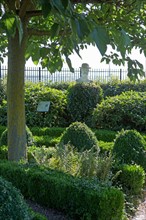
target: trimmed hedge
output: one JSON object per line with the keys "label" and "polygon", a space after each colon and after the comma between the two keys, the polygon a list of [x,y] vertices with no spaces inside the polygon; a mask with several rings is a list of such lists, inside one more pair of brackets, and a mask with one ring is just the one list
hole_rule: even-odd
{"label": "trimmed hedge", "polygon": [[125,92],[118,96],[118,95],[114,97],[109,97],[109,98],[102,101],[102,103],[97,106],[93,113],[93,127],[100,129],[100,128],[105,129],[117,130],[121,130],[122,128],[127,129],[135,129],[141,131],[146,130],[146,93],[130,91],[131,92]]}
{"label": "trimmed hedge", "polygon": [[83,179],[75,178],[71,176],[55,171],[38,167],[32,167],[25,165],[19,165],[16,163],[0,161],[0,175],[13,183],[15,187],[19,188],[24,196],[29,198],[41,204],[64,212],[70,216],[75,219],[105,220],[106,219],[111,220],[116,219],[121,220],[123,219],[124,201],[124,195],[120,190],[113,187],[101,186],[99,184]]}
{"label": "trimmed hedge", "polygon": [[1,177],[0,178],[0,219],[7,220],[11,219],[12,220],[32,220],[30,211],[29,210],[28,206],[25,202],[24,199],[19,190],[16,189],[12,184]]}
{"label": "trimmed hedge", "polygon": [[[67,125],[68,125],[68,116],[66,106],[67,108],[66,99],[66,93],[60,90],[54,89],[49,87],[42,83],[27,83],[25,87],[25,97],[26,117],[26,124],[31,127],[33,126],[46,127],[59,126],[63,127]],[[50,101],[50,106],[49,110],[50,111],[45,114],[43,114],[39,112],[37,112],[37,108],[38,104],[41,101]]]}
{"label": "trimmed hedge", "polygon": [[98,103],[100,103],[103,97],[102,94],[102,90],[100,86],[93,83],[76,83],[76,84],[69,87],[67,95],[67,108],[69,112],[72,119],[72,122],[78,121],[80,122],[84,122],[90,124],[91,119],[91,115],[94,109]]}
{"label": "trimmed hedge", "polygon": [[62,135],[60,141],[59,145],[63,145],[70,144],[70,145],[75,147],[78,151],[82,151],[92,149],[90,148],[94,147],[98,150],[99,150],[98,141],[95,135],[91,129],[84,123],[80,122],[74,122],[67,128],[66,129]]}
{"label": "trimmed hedge", "polygon": [[142,92],[146,92],[146,80],[140,82],[134,83],[130,81],[120,81],[120,82],[116,80],[113,80],[113,81],[106,83],[100,83],[100,85],[103,90],[104,99],[105,98],[110,96],[114,96],[122,94],[122,92],[130,91],[133,90],[131,91]]}
{"label": "trimmed hedge", "polygon": [[131,165],[126,164],[119,166],[117,170],[121,170],[121,171],[116,180],[115,184],[118,184],[122,186],[122,188],[126,194],[136,195],[142,192],[143,187],[145,182],[145,172],[143,168],[141,166],[137,165]]}
{"label": "trimmed hedge", "polygon": [[52,128],[46,127],[42,127],[44,128],[38,127],[32,127],[31,130],[34,136],[45,136],[47,135],[53,137],[57,137],[61,136],[61,135],[64,131],[66,128],[58,127],[50,127]]}
{"label": "trimmed hedge", "polygon": [[146,170],[146,148],[145,150],[146,143],[144,139],[140,133],[138,131],[134,130],[123,130],[123,129],[117,134],[113,147],[113,154],[114,154],[117,161],[121,164],[125,163],[128,164],[137,164],[141,166]]}

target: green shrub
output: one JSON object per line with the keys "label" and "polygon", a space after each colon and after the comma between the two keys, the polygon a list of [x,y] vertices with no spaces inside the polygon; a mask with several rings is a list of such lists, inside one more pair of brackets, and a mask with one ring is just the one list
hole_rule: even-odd
{"label": "green shrub", "polygon": [[2,101],[1,99],[0,108],[0,125],[2,126],[6,126],[7,124],[7,102],[4,98]]}
{"label": "green shrub", "polygon": [[5,79],[1,80],[3,79],[0,79],[0,106],[2,103],[2,101],[7,99],[6,91],[7,83],[6,77]]}
{"label": "green shrub", "polygon": [[108,151],[108,152],[112,151],[114,142],[110,142],[98,141],[99,143],[100,150],[100,154]]}
{"label": "green shrub", "polygon": [[[59,126],[63,127],[67,125],[68,125],[68,117],[67,110],[66,97],[66,93],[63,91],[51,88],[42,83],[27,83],[25,89],[25,96],[26,116],[26,122],[28,126],[33,127],[37,126],[40,127],[50,127],[55,126],[55,127]],[[50,111],[45,114],[43,114],[39,112],[37,112],[37,108],[38,104],[41,101],[50,101],[50,106],[49,110]]]}
{"label": "green shrub", "polygon": [[47,136],[45,135],[53,137],[58,137],[64,132],[65,128],[61,127],[42,127],[44,128],[38,127],[32,127],[31,130],[34,136]]}
{"label": "green shrub", "polygon": [[131,91],[142,92],[146,92],[146,81],[142,81],[135,83],[134,83],[130,81],[111,81],[111,82],[100,84],[100,85],[103,90],[104,99],[105,98],[110,96],[114,96],[119,95],[123,92],[129,91],[133,90]]}
{"label": "green shrub", "polygon": [[54,146],[60,142],[60,137],[57,138],[51,137],[47,135],[43,136],[34,136],[35,144],[37,147],[42,147],[43,146],[50,147]]}
{"label": "green shrub", "polygon": [[89,219],[93,220],[95,219],[104,220],[106,219],[111,220],[116,219],[121,220],[123,219],[124,203],[124,195],[120,190],[113,187],[101,186],[99,183],[79,178],[75,178],[69,175],[63,174],[63,173],[47,169],[40,167],[36,166],[31,167],[27,165],[19,165],[13,162],[4,162],[0,161],[0,175],[9,180],[16,186],[26,195],[31,199],[42,205],[62,211],[67,214],[73,219]]}
{"label": "green shrub", "polygon": [[49,86],[47,87],[59,90],[66,91],[69,87],[71,85],[75,83],[73,82],[53,82],[55,83],[50,82],[45,85],[47,86]]}
{"label": "green shrub", "polygon": [[69,86],[67,97],[67,107],[70,114],[73,122],[76,121],[85,122],[90,124],[90,115],[91,115],[94,108],[96,107],[97,103],[100,103],[102,99],[102,90],[100,86],[92,83],[76,83],[76,84],[70,87]]}
{"label": "green shrub", "polygon": [[113,153],[115,154],[115,158],[121,163],[132,164],[137,164],[142,166],[146,171],[146,160],[145,141],[139,132],[135,130],[120,130],[122,131],[118,133],[114,142],[113,149]]}
{"label": "green shrub", "polygon": [[21,220],[19,219],[27,220],[31,219],[30,211],[29,211],[28,207],[24,201],[22,196],[18,190],[9,182],[0,177],[0,219],[2,219]]}
{"label": "green shrub", "polygon": [[8,147],[6,146],[0,146],[0,159],[3,160],[8,159]]}
{"label": "green shrub", "polygon": [[135,129],[140,131],[145,130],[146,130],[146,93],[141,93],[130,91],[131,92],[126,92],[121,94],[121,95],[113,97],[110,97],[97,106],[93,113],[93,127],[98,128],[108,129],[115,130],[121,130],[122,128],[127,129]]}
{"label": "green shrub", "polygon": [[[26,125],[26,134],[27,146],[30,146],[34,145],[34,141],[32,133],[28,127]],[[8,131],[6,128],[4,132],[3,130],[3,132],[0,139],[0,146],[4,146],[3,145],[7,146],[7,139]]]}
{"label": "green shrub", "polygon": [[98,140],[101,140],[105,142],[111,142],[115,139],[116,135],[117,132],[109,130],[99,129],[93,129],[93,131],[95,134]]}
{"label": "green shrub", "polygon": [[[40,148],[41,147],[31,146],[28,148],[27,149],[28,162],[31,163],[37,163],[42,164],[47,161],[48,163],[48,159],[51,158],[56,150],[54,147],[48,148],[47,148],[43,146]],[[8,158],[8,147],[6,146],[0,146],[0,159],[3,160],[7,160]]]}
{"label": "green shrub", "polygon": [[84,123],[78,122],[74,122],[66,129],[62,135],[60,140],[60,144],[61,144],[65,145],[69,143],[69,144],[74,146],[74,147],[78,149],[78,151],[82,151],[87,149],[91,149],[92,147],[96,147],[98,150],[98,143],[97,139],[95,135],[89,127]]}
{"label": "green shrub", "polygon": [[143,188],[145,181],[145,172],[143,168],[141,166],[137,165],[126,165],[126,164],[117,168],[122,171],[119,173],[118,178],[117,177],[116,182],[123,188],[124,192],[132,195],[140,194]]}
{"label": "green shrub", "polygon": [[4,126],[0,126],[0,137],[5,130],[7,128]]}

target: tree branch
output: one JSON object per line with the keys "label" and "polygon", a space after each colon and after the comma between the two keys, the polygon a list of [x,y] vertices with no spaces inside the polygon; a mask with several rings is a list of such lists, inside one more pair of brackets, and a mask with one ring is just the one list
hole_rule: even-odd
{"label": "tree branch", "polygon": [[20,18],[23,18],[25,16],[27,9],[30,5],[30,0],[25,0],[21,2],[23,3],[22,4],[20,8],[19,13]]}
{"label": "tree branch", "polygon": [[29,36],[34,36],[32,35],[37,36],[46,36],[51,34],[51,31],[41,30],[28,28],[27,31],[27,32]]}
{"label": "tree branch", "polygon": [[42,16],[43,15],[42,10],[33,10],[31,11],[27,11],[26,14],[27,18],[33,17],[36,16]]}

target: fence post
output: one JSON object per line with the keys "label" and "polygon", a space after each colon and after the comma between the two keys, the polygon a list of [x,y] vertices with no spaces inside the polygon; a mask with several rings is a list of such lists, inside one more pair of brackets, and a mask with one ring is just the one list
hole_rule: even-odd
{"label": "fence post", "polygon": [[41,67],[39,67],[39,82],[41,82]]}
{"label": "fence post", "polygon": [[120,81],[122,81],[122,69],[120,69]]}

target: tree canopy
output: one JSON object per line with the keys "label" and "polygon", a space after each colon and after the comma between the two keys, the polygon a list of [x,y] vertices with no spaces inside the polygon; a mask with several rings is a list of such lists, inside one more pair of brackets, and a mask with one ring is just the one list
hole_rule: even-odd
{"label": "tree canopy", "polygon": [[[5,34],[13,36],[17,28],[19,32],[20,43],[23,37],[23,19],[27,24],[27,31],[28,39],[25,56],[27,60],[30,56],[36,65],[40,60],[43,67],[47,67],[50,72],[54,72],[56,70],[61,70],[63,63],[63,56],[64,56],[71,70],[73,70],[69,56],[74,50],[80,57],[80,50],[84,48],[88,45],[96,45],[102,56],[102,60],[109,62],[112,60],[114,64],[123,64],[128,61],[128,74],[131,79],[135,79],[138,78],[138,74],[143,76],[142,66],[136,59],[132,61],[130,58],[129,54],[133,48],[139,48],[140,52],[146,54],[146,0],[85,0],[36,0],[29,1],[27,0],[18,0],[14,1],[4,0],[1,3],[1,8],[0,12],[1,16],[0,25],[0,29],[3,34],[0,38],[1,40],[1,58],[5,54],[6,42]],[[106,54],[108,45],[111,45],[113,50],[110,54]]]}

